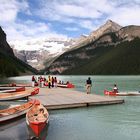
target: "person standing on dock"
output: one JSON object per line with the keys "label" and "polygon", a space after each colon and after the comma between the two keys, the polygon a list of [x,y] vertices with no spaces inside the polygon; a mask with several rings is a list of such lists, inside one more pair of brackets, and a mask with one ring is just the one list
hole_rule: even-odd
{"label": "person standing on dock", "polygon": [[86,90],[87,94],[90,94],[91,92],[92,80],[91,82],[90,76],[86,82]]}
{"label": "person standing on dock", "polygon": [[48,79],[48,88],[51,88],[51,78],[49,74]]}
{"label": "person standing on dock", "polygon": [[35,76],[32,76],[32,87],[35,87]]}
{"label": "person standing on dock", "polygon": [[57,79],[58,78],[54,77],[54,86],[56,89],[57,85]]}
{"label": "person standing on dock", "polygon": [[52,89],[54,86],[54,77],[52,76],[51,80],[52,84]]}

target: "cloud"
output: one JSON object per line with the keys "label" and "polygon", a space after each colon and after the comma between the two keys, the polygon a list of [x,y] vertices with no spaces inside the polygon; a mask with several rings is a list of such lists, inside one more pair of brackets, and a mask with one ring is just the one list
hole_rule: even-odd
{"label": "cloud", "polygon": [[[41,0],[41,7],[38,11],[34,12],[44,18],[45,17],[50,19],[48,20],[59,20],[67,18],[82,18],[84,19],[91,18],[89,19],[98,18],[102,15],[102,12],[109,12],[112,8],[110,4],[107,0],[102,0],[99,5],[99,1],[97,0],[91,0],[87,2],[87,0],[73,0],[69,1],[59,0],[60,1],[52,0],[51,2],[47,0]],[[64,21],[65,23],[65,20]]]}
{"label": "cloud", "polygon": [[91,30],[95,30],[97,28],[96,24],[95,26],[91,20],[84,20],[77,23],[81,26],[79,27],[85,28]]}
{"label": "cloud", "polygon": [[22,0],[23,1],[18,2],[20,1],[14,0],[1,0],[0,3],[0,22],[7,22],[11,21],[9,22],[16,20],[17,15],[19,11],[26,11],[28,8],[28,4],[27,2]]}
{"label": "cloud", "polygon": [[8,23],[6,27],[4,27],[4,29],[7,34],[8,41],[15,40],[26,40],[34,38],[35,40],[35,38],[39,38],[48,37],[48,38],[57,37],[67,38],[67,36],[60,33],[59,34],[54,31],[51,30],[48,24],[47,24],[43,22],[37,22],[30,20],[28,20],[24,22],[19,21],[21,22],[17,23],[13,23],[9,25]]}
{"label": "cloud", "polygon": [[62,5],[57,5],[56,8],[59,12],[60,15],[68,17],[81,18],[96,18],[100,16],[101,14],[100,12],[95,9],[96,10],[92,9],[85,9],[85,7],[77,5],[73,5],[66,4]]}
{"label": "cloud", "polygon": [[40,38],[45,36],[48,37],[67,37],[67,36],[60,33],[56,33],[56,32],[50,29],[51,25],[50,23],[46,23],[45,21],[38,21],[27,19],[28,20],[20,19],[21,18],[17,15],[20,13],[24,13],[27,17],[27,15],[30,15],[31,18],[34,18],[31,16],[33,16],[31,12],[30,11],[28,0],[1,0],[0,3],[0,24],[6,33],[7,35],[7,39],[8,41],[15,40],[25,40],[33,38]]}
{"label": "cloud", "polygon": [[65,30],[70,31],[78,31],[80,29],[76,27],[66,27]]}
{"label": "cloud", "polygon": [[109,18],[115,21],[124,26],[131,25],[140,25],[140,17],[139,19],[140,15],[140,3],[139,5],[132,3],[134,4],[124,5],[126,6],[121,6],[116,8],[117,10],[114,9],[110,15],[110,16]]}
{"label": "cloud", "polygon": [[[49,21],[53,21],[65,23],[73,23],[79,25],[79,28],[85,28],[89,30],[91,30],[100,25],[105,21],[109,19],[110,19],[114,20],[120,24],[125,25],[129,25],[131,21],[133,25],[134,23],[139,24],[140,17],[138,20],[139,14],[140,4],[140,0],[119,0],[115,1],[107,0],[101,0],[100,2],[97,0],[89,0],[91,1],[83,0],[73,0],[69,1],[59,0],[60,1],[55,0],[49,1],[51,0],[41,0],[41,5],[40,3],[41,8],[36,11],[34,8],[34,13],[43,18],[47,18]],[[97,25],[96,23],[97,19],[99,21]]]}
{"label": "cloud", "polygon": [[43,23],[37,23],[33,21],[30,20],[30,21],[21,22],[17,23],[18,22],[11,23],[6,25],[6,27],[4,27],[4,29],[7,34],[8,40],[23,39],[29,38],[36,37],[42,34],[47,32],[49,30],[47,26],[48,25],[46,25]]}
{"label": "cloud", "polygon": [[[97,29],[97,27],[101,26],[105,21],[109,19],[113,20],[121,25],[125,26],[131,24],[135,24],[140,25],[140,19],[139,17],[140,13],[140,0],[100,0],[102,1],[96,0],[37,0],[31,3],[31,0],[0,0],[0,24],[6,33],[8,40],[13,40],[17,39],[24,40],[33,38],[50,37],[64,37],[70,36],[70,33],[76,31],[77,34],[86,31],[86,33]],[[66,35],[62,33],[68,31]]]}

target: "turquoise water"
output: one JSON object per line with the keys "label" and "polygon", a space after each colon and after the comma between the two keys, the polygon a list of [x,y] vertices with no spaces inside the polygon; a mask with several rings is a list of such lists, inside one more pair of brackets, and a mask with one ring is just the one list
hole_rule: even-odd
{"label": "turquoise water", "polygon": [[[69,109],[50,111],[50,121],[47,134],[46,140],[104,140],[139,140],[140,138],[140,98],[139,96],[121,97],[121,98],[125,99],[125,104],[104,106],[79,108],[75,109]],[[136,91],[140,90],[140,76],[90,76],[93,82],[92,90],[92,94],[94,93],[99,94],[103,96],[103,89],[112,89],[114,83],[117,85],[120,91]],[[29,135],[27,127],[25,122],[25,118],[22,118],[18,124],[18,120],[15,125],[8,126],[10,125],[5,126],[0,129],[0,140],[3,138],[8,139],[24,139],[28,139]],[[88,76],[58,76],[58,78],[64,81],[70,81],[76,85],[76,90],[85,91],[85,82]],[[14,77],[7,80],[20,83],[25,82],[30,82],[31,76],[25,76],[23,77]]]}

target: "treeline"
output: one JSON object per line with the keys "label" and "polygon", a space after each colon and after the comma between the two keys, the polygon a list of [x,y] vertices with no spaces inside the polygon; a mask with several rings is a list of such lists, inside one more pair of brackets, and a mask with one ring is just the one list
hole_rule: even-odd
{"label": "treeline", "polygon": [[0,77],[6,77],[10,76],[19,75],[19,73],[15,65],[12,65],[14,64],[10,62],[12,61],[10,61],[6,58],[1,56],[1,53],[0,56]]}
{"label": "treeline", "polygon": [[0,77],[4,77],[17,76],[21,74],[26,73],[28,71],[32,73],[37,73],[37,71],[35,69],[28,65],[23,62],[17,58],[6,54],[6,53],[1,50],[0,51]]}

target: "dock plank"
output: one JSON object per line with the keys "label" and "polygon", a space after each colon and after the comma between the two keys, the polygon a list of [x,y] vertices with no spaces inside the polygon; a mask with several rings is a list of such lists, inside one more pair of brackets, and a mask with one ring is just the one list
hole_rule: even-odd
{"label": "dock plank", "polygon": [[83,92],[77,91],[72,89],[56,88],[51,89],[45,88],[40,88],[40,91],[38,95],[29,98],[34,98],[40,100],[43,105],[47,107],[47,109],[58,109],[67,108],[80,107],[94,105],[104,105],[117,104],[124,103],[124,100],[117,97],[112,97],[104,96],[93,94],[87,94]]}

